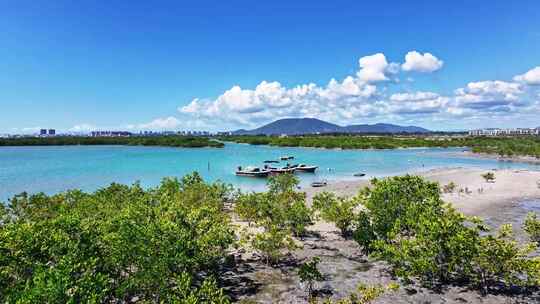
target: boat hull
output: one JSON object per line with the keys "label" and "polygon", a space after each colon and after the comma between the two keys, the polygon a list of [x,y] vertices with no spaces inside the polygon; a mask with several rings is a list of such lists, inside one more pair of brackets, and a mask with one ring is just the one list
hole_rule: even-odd
{"label": "boat hull", "polygon": [[298,171],[313,173],[315,172],[318,167],[314,166],[312,167],[296,167],[295,169]]}
{"label": "boat hull", "polygon": [[289,169],[270,169],[270,172],[273,174],[293,174],[295,171],[295,169],[293,168]]}
{"label": "boat hull", "polygon": [[261,178],[268,177],[268,176],[270,173],[270,171],[252,172],[248,172],[238,171],[235,174],[238,176],[251,177],[257,177]]}

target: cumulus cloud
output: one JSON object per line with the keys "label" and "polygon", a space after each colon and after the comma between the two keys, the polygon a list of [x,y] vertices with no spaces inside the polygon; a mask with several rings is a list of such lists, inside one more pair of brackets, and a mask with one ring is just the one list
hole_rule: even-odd
{"label": "cumulus cloud", "polygon": [[263,81],[252,90],[234,86],[213,100],[194,99],[189,104],[178,109],[182,114],[190,114],[201,119],[216,119],[224,120],[232,124],[252,125],[279,117],[289,117],[314,116],[334,120],[344,116],[350,116],[352,112],[356,115],[369,115],[373,109],[368,104],[377,94],[377,86],[348,75],[342,82],[331,79],[327,85],[322,87],[312,83],[300,85],[290,88],[283,87],[279,82],[271,82]]}
{"label": "cumulus cloud", "polygon": [[540,66],[539,66],[530,70],[525,73],[514,77],[514,81],[522,82],[529,85],[540,85]]}
{"label": "cumulus cloud", "polygon": [[442,68],[444,62],[436,57],[430,53],[426,53],[422,54],[416,51],[411,51],[406,54],[405,58],[405,62],[401,66],[404,71],[413,71],[426,73],[430,73],[438,70]]}
{"label": "cumulus cloud", "polygon": [[388,80],[386,73],[390,71],[394,72],[396,66],[392,65],[389,70],[389,65],[384,54],[379,53],[372,55],[363,57],[359,59],[359,63],[360,69],[357,74],[359,80],[366,82],[376,82]]}
{"label": "cumulus cloud", "polygon": [[[443,62],[429,53],[420,54],[414,50],[406,54],[404,64],[390,63],[382,53],[361,57],[358,62],[358,70],[354,74],[338,80],[333,78],[325,85],[310,83],[287,87],[276,81],[262,81],[254,88],[243,88],[237,85],[230,88],[214,99],[194,99],[188,104],[178,108],[179,115],[186,116],[186,120],[208,126],[218,125],[220,129],[258,126],[276,119],[287,117],[314,117],[340,124],[381,121],[404,122],[416,121],[420,122],[451,121],[457,119],[476,119],[502,117],[524,112],[531,108],[531,96],[526,85],[518,81],[490,80],[471,82],[447,95],[425,91],[414,91],[400,92],[391,87],[399,82],[390,80],[400,71],[432,72],[443,67]],[[531,83],[532,76],[518,75],[520,81]]]}
{"label": "cumulus cloud", "polygon": [[447,104],[451,101],[448,97],[440,96],[438,93],[418,91],[419,92],[405,93],[398,93],[392,94],[387,102],[388,106],[388,112],[394,114],[418,115],[438,113],[442,111]]}
{"label": "cumulus cloud", "polygon": [[280,117],[290,117],[311,116],[332,121],[351,120],[363,117],[371,117],[379,115],[388,109],[381,100],[382,96],[377,87],[378,83],[387,81],[400,70],[400,64],[388,62],[385,55],[381,53],[362,57],[358,60],[358,70],[354,75],[346,76],[341,82],[333,78],[325,85],[321,86],[313,83],[303,84],[288,88],[276,81],[263,81],[253,89],[248,89],[235,85],[213,100],[195,98],[188,104],[178,108],[178,112],[206,121],[217,119],[233,125],[253,126]]}
{"label": "cumulus cloud", "polygon": [[421,101],[434,99],[439,97],[439,94],[431,92],[426,92],[418,91],[420,92],[408,93],[397,93],[393,94],[390,96],[390,100],[395,101]]}
{"label": "cumulus cloud", "polygon": [[79,124],[74,126],[67,130],[70,132],[74,132],[78,133],[83,132],[88,132],[96,129],[97,128],[93,125],[84,123],[83,124]]}
{"label": "cumulus cloud", "polygon": [[522,86],[518,83],[495,80],[496,81],[481,81],[468,83],[466,87],[455,90],[456,100],[457,104],[463,107],[480,109],[485,108],[490,108],[493,110],[508,110],[508,106],[520,106],[521,104],[519,96],[524,93]]}
{"label": "cumulus cloud", "polygon": [[182,122],[178,119],[176,117],[170,116],[169,117],[161,118],[157,118],[153,120],[150,122],[141,124],[134,126],[129,126],[132,128],[137,129],[160,130],[173,130],[183,126]]}

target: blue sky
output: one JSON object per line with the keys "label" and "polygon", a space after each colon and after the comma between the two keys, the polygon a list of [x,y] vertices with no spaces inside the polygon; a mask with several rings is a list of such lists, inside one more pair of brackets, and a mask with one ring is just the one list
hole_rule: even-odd
{"label": "blue sky", "polygon": [[[283,117],[311,116],[342,124],[383,122],[418,125],[439,130],[465,129],[479,127],[540,126],[540,1],[404,1],[393,3],[386,1],[330,1],[318,3],[314,1],[189,1],[148,1],[136,4],[132,1],[0,1],[0,133],[34,132],[36,128],[49,127],[69,131],[86,131],[96,129],[199,129],[216,130],[252,127]],[[358,62],[364,57],[364,68]]]}

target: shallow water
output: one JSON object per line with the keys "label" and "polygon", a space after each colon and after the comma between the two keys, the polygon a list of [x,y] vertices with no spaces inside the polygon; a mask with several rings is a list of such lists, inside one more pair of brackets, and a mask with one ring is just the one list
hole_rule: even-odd
{"label": "shallow water", "polygon": [[240,165],[262,165],[262,161],[269,159],[276,159],[283,155],[292,155],[296,158],[290,163],[304,163],[318,165],[320,168],[316,174],[298,173],[303,185],[318,180],[356,179],[353,174],[359,172],[366,173],[365,180],[375,176],[384,176],[447,167],[507,168],[540,170],[540,166],[532,164],[508,162],[501,162],[496,160],[474,158],[456,155],[462,148],[443,149],[439,148],[427,148],[384,150],[329,150],[310,148],[276,147],[228,143],[223,149],[209,148],[192,149],[183,148],[118,146],[64,146],[30,147],[0,147],[0,201],[5,201],[12,196],[23,191],[53,193],[75,188],[91,191],[114,182],[130,184],[139,180],[143,186],[156,186],[163,177],[171,176],[180,177],[193,171],[198,171],[206,179],[212,181],[221,180],[246,190],[262,190],[265,186],[265,180],[234,176],[234,169]]}
{"label": "shallow water", "polygon": [[540,200],[527,200],[529,201],[524,201],[520,203],[520,206],[524,209],[528,211],[532,211],[537,213],[540,214]]}

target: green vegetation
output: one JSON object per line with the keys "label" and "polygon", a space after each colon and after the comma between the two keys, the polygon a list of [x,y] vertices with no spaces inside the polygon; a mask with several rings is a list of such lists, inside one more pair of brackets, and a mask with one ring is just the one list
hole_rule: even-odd
{"label": "green vegetation", "polygon": [[495,180],[495,174],[492,172],[488,172],[486,173],[481,175],[487,183],[488,182],[494,182]]}
{"label": "green vegetation", "polygon": [[523,230],[527,232],[532,242],[536,242],[538,246],[539,244],[540,246],[540,220],[535,212],[529,212],[523,224]]}
{"label": "green vegetation", "polygon": [[502,156],[515,156],[519,155],[530,156],[540,158],[540,137],[529,136],[517,137],[468,137],[406,136],[372,136],[350,135],[307,135],[303,136],[291,136],[287,137],[267,136],[234,136],[222,137],[221,140],[258,145],[313,147],[323,148],[360,149],[388,149],[422,147],[470,147],[474,153],[479,153],[496,154]]}
{"label": "green vegetation", "polygon": [[146,146],[188,147],[224,147],[223,143],[205,137],[185,136],[143,136],[121,137],[90,137],[68,136],[57,136],[53,137],[32,137],[10,138],[0,138],[0,146],[25,146],[80,145],[123,145]]}
{"label": "green vegetation", "polygon": [[306,227],[312,223],[312,210],[307,207],[305,201],[306,200],[305,193],[298,192],[295,190],[299,182],[298,178],[291,174],[282,174],[270,178],[268,182],[268,192],[258,193],[239,194],[235,208],[236,214],[243,220],[256,225],[256,231],[245,231],[244,241],[248,244],[255,250],[260,252],[268,263],[276,263],[282,255],[284,250],[291,250],[297,247],[294,242],[292,236],[302,237],[306,232]]}
{"label": "green vegetation", "polygon": [[[385,286],[379,284],[375,285],[358,284],[356,293],[351,293],[348,297],[340,299],[333,301],[330,299],[325,299],[321,304],[369,304],[376,300],[381,296],[386,293],[394,291],[399,289],[399,284],[391,283]],[[315,299],[309,303],[315,304],[320,303]]]}
{"label": "green vegetation", "polygon": [[352,232],[353,226],[356,216],[354,213],[355,208],[360,204],[356,198],[336,197],[333,193],[323,192],[316,195],[313,199],[313,208],[319,212],[322,219],[328,222],[334,223],[344,237],[348,236]]}
{"label": "green vegetation", "polygon": [[520,245],[512,238],[510,225],[503,226],[498,234],[489,233],[489,228],[479,219],[466,217],[441,200],[438,184],[426,181],[417,176],[402,176],[373,181],[373,189],[365,188],[361,194],[362,205],[366,208],[360,212],[358,227],[354,235],[359,244],[366,247],[372,254],[382,258],[392,265],[394,274],[407,281],[418,277],[426,286],[435,286],[452,282],[468,281],[486,293],[495,288],[516,286],[521,287],[537,287],[540,283],[540,257],[531,258],[530,254],[534,248],[533,244]]}
{"label": "green vegetation", "polygon": [[[275,264],[289,251],[298,247],[298,240],[306,235],[308,226],[312,224],[315,212],[325,220],[335,223],[344,236],[352,236],[366,253],[386,261],[391,267],[391,272],[405,283],[419,281],[430,288],[454,283],[467,284],[486,293],[519,288],[526,290],[540,286],[540,257],[533,255],[537,243],[520,244],[513,238],[511,225],[504,225],[494,233],[478,218],[464,216],[442,200],[440,186],[416,176],[404,176],[372,180],[373,187],[363,189],[354,198],[342,198],[325,192],[315,196],[313,209],[307,208],[305,194],[297,191],[298,179],[293,175],[286,174],[273,177],[269,180],[267,193],[234,193],[231,187],[220,183],[207,184],[195,173],[180,179],[164,179],[159,186],[144,191],[137,183],[131,186],[114,184],[91,193],[74,190],[50,196],[43,194],[28,195],[23,193],[0,205],[0,303],[101,303],[105,302],[184,303],[230,303],[217,281],[228,256],[228,250],[244,244],[260,254],[267,263]],[[370,303],[382,294],[397,287],[393,284],[386,287],[360,285],[357,291],[335,303]],[[324,279],[318,268],[319,258],[314,258],[299,266],[298,274],[313,302],[313,283]],[[235,200],[234,210],[237,216],[251,224],[242,231],[243,236],[238,244],[224,201]],[[535,243],[539,240],[540,222],[535,213],[527,215],[523,228]]]}
{"label": "green vegetation", "polygon": [[457,186],[456,185],[454,182],[447,183],[449,184],[444,185],[442,189],[443,193],[453,193],[455,190]]}
{"label": "green vegetation", "polygon": [[314,283],[318,281],[323,281],[324,277],[317,267],[320,261],[320,257],[314,257],[309,261],[301,264],[298,271],[298,274],[302,283],[306,284],[308,294],[308,298],[312,298],[314,289]]}
{"label": "green vegetation", "polygon": [[228,194],[228,188],[220,184],[207,184],[196,173],[179,181],[175,179],[165,179],[157,188],[144,190],[137,184],[130,186],[116,184],[89,194],[76,190],[50,196],[39,194],[29,196],[24,193],[11,199],[0,216],[0,303],[92,303],[141,301],[146,302],[213,303],[229,303],[228,299],[218,287],[212,275],[223,260],[227,248],[233,244],[234,237],[229,218],[223,211],[223,200]]}

